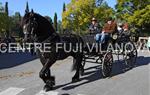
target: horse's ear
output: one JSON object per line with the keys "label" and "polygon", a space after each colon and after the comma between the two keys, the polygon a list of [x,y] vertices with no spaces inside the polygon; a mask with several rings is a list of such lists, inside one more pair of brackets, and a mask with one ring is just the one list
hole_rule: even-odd
{"label": "horse's ear", "polygon": [[34,12],[32,8],[30,15],[31,16],[35,15],[34,14]]}
{"label": "horse's ear", "polygon": [[35,14],[34,13],[33,9],[32,8],[31,13]]}

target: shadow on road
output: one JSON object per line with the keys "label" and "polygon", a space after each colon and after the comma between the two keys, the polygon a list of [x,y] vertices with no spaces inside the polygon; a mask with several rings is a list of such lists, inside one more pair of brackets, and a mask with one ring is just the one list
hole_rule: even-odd
{"label": "shadow on road", "polygon": [[[95,66],[87,68],[85,70],[84,76],[80,79],[82,80],[86,80],[85,82],[77,83],[78,84],[68,83],[61,85],[56,86],[55,89],[57,89],[63,87],[62,89],[64,90],[68,90],[73,89],[81,85],[82,85],[92,82],[96,81],[102,78],[101,69],[102,68],[98,65],[99,66]],[[123,73],[123,66],[124,68],[123,64],[124,65],[121,61],[116,63],[115,63],[113,67],[112,76],[114,76],[125,73],[124,71]],[[135,68],[141,66],[150,64],[150,57],[139,56],[137,59],[137,63]],[[87,70],[93,69],[96,68],[95,70],[89,71]],[[133,69],[130,69],[127,71],[131,70]]]}
{"label": "shadow on road", "polygon": [[[85,69],[86,72],[83,74],[85,75],[80,78],[81,82],[82,83],[76,84],[72,83],[72,82],[61,85],[58,85],[54,88],[57,89],[63,87],[62,89],[64,90],[68,90],[73,89],[81,85],[87,84],[88,83],[93,82],[102,78],[101,70],[99,65],[91,67]],[[91,71],[92,70],[89,69],[94,69],[93,68],[95,69]],[[82,80],[85,80],[83,83]],[[87,70],[91,70],[90,71],[89,71]]]}
{"label": "shadow on road", "polygon": [[30,53],[3,53],[5,54],[0,54],[0,69],[4,69],[9,68],[20,65],[33,60],[37,58],[36,57],[31,55]]}
{"label": "shadow on road", "polygon": [[114,76],[124,73],[133,69],[137,67],[150,64],[150,57],[139,56],[137,59],[136,63],[134,68],[126,70],[125,72],[122,70],[126,68],[125,64],[123,64],[124,61],[117,62],[113,65],[112,76]]}
{"label": "shadow on road", "polygon": [[74,84],[67,86],[61,89],[66,90],[68,90],[73,89],[81,85],[87,84],[88,83],[93,82],[102,78],[102,74],[100,73],[101,71],[101,69],[97,69],[96,71],[87,72],[91,75],[89,75],[85,77],[81,78],[81,80],[86,80],[86,81],[78,84]]}
{"label": "shadow on road", "polygon": [[137,63],[136,66],[139,66],[146,65],[150,64],[150,57],[139,56],[137,59]]}

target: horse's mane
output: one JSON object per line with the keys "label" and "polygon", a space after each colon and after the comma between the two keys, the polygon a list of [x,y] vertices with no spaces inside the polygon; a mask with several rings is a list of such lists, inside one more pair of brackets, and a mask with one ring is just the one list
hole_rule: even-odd
{"label": "horse's mane", "polygon": [[39,23],[37,23],[41,25],[39,26],[42,26],[42,30],[48,29],[48,31],[52,32],[50,33],[55,32],[55,30],[50,22],[44,17],[37,13],[34,13],[35,17],[37,18]]}

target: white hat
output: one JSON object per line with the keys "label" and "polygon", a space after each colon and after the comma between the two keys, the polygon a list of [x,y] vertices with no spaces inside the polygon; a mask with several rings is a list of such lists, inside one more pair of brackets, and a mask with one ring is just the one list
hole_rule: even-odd
{"label": "white hat", "polygon": [[95,19],[93,16],[92,21],[96,21],[96,17]]}

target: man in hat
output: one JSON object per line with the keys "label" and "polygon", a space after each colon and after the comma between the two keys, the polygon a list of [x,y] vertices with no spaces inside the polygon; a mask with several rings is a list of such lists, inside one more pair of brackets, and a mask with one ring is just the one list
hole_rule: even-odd
{"label": "man in hat", "polygon": [[96,18],[92,18],[92,22],[89,28],[90,33],[99,33],[100,31],[100,27],[98,23],[97,22]]}

